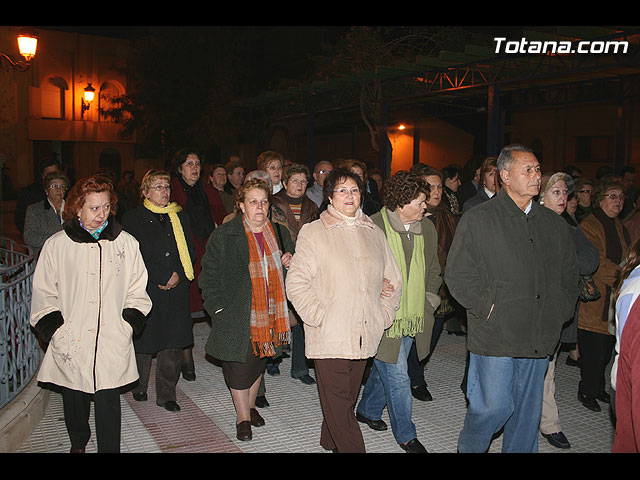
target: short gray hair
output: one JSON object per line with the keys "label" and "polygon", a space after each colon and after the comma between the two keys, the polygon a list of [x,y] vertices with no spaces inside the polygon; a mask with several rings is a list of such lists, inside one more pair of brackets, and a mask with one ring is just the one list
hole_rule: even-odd
{"label": "short gray hair", "polygon": [[48,189],[52,182],[56,180],[60,180],[64,182],[66,187],[69,188],[71,187],[69,180],[67,176],[64,172],[58,171],[57,172],[53,172],[46,175],[43,179],[42,185],[45,190]]}
{"label": "short gray hair", "polygon": [[266,181],[271,189],[273,189],[272,181],[270,176],[266,171],[260,170],[254,170],[250,172],[245,176],[244,183],[245,183],[252,179],[256,178],[259,179]]}
{"label": "short gray hair", "polygon": [[513,153],[514,152],[530,153],[533,154],[533,151],[529,148],[523,145],[519,144],[511,144],[504,147],[501,151],[497,159],[497,165],[498,171],[508,170],[514,160]]}
{"label": "short gray hair", "polygon": [[333,162],[332,162],[328,160],[322,160],[315,164],[313,173],[315,174],[319,172],[321,168],[320,167],[325,164],[331,165],[332,169],[333,167]]}

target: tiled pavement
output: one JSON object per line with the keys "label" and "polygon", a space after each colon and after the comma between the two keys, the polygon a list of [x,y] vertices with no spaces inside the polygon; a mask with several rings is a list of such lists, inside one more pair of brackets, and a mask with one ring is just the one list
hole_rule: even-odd
{"label": "tiled pavement", "polygon": [[[135,402],[129,392],[122,395],[122,453],[219,453],[321,453],[325,452],[319,445],[319,433],[322,417],[316,385],[305,385],[289,376],[290,359],[283,359],[280,376],[266,376],[267,397],[271,406],[259,410],[266,422],[265,426],[253,429],[253,440],[242,443],[235,438],[235,414],[229,393],[224,383],[221,368],[205,359],[204,346],[210,327],[205,321],[194,325],[196,343],[194,349],[197,378],[194,382],[180,380],[177,400],[183,410],[172,414],[155,405],[155,392],[150,388],[148,402]],[[430,402],[414,401],[413,416],[419,439],[431,453],[455,453],[458,434],[464,421],[465,401],[459,386],[464,371],[465,355],[464,337],[449,335],[444,332],[426,370],[426,378],[434,400]],[[609,453],[612,445],[613,433],[609,410],[604,404],[601,412],[592,412],[583,407],[576,398],[579,369],[565,365],[566,354],[561,352],[558,361],[556,384],[556,396],[563,430],[572,444],[570,450],[560,450],[551,446],[540,436],[540,453]],[[61,397],[52,392],[45,417],[17,452],[68,452],[70,446],[63,419]],[[379,433],[360,423],[368,453],[403,453],[394,440],[391,429]],[[490,452],[500,452],[501,437],[492,442]],[[96,452],[96,443],[93,435],[86,452]],[[389,423],[385,409],[383,419]],[[93,430],[93,415],[90,421]]]}

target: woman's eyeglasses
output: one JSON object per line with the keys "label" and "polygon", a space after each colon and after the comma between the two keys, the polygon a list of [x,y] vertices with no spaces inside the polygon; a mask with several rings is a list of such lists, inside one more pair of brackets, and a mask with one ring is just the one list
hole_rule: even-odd
{"label": "woman's eyeglasses", "polygon": [[359,195],[361,194],[361,190],[357,188],[350,189],[344,188],[340,188],[336,190],[333,190],[334,193],[338,193],[340,195],[347,196],[345,195],[351,194],[355,196],[355,195]]}
{"label": "woman's eyeglasses", "polygon": [[618,200],[618,199],[623,202],[625,200],[625,196],[626,195],[622,194],[609,193],[603,196],[607,197],[612,200]]}

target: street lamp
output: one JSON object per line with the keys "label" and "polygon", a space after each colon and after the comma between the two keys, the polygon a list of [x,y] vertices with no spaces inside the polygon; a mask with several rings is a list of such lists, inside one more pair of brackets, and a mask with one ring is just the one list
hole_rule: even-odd
{"label": "street lamp", "polygon": [[84,95],[81,102],[81,116],[84,117],[84,112],[90,108],[90,105],[94,98],[95,93],[95,89],[91,85],[91,83],[88,83],[87,87],[84,88]]}
{"label": "street lamp", "polygon": [[[18,71],[26,71],[31,65],[31,61],[36,53],[38,39],[38,35],[35,31],[24,29],[19,32],[17,36],[18,49],[22,58],[21,60],[13,61],[11,57],[7,54],[0,52],[0,59],[4,58],[12,68]],[[8,70],[8,65],[4,68]]]}

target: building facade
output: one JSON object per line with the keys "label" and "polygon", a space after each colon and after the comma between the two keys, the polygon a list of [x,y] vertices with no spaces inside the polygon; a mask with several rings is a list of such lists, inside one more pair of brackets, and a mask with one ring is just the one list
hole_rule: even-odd
{"label": "building facade", "polygon": [[[124,171],[133,170],[139,179],[149,166],[147,161],[136,158],[136,135],[125,137],[121,125],[100,112],[109,108],[114,98],[127,93],[127,79],[121,68],[125,65],[129,49],[129,40],[38,29],[38,49],[30,67],[27,71],[15,71],[4,59],[0,72],[0,159],[4,160],[3,197],[8,198],[14,192],[35,181],[38,162],[46,156],[55,155],[72,180],[91,175],[102,169],[110,169],[118,180]],[[2,26],[0,30],[0,51],[14,58],[18,57],[16,37],[18,28]],[[95,89],[94,100],[89,103],[84,100],[86,87]]]}

